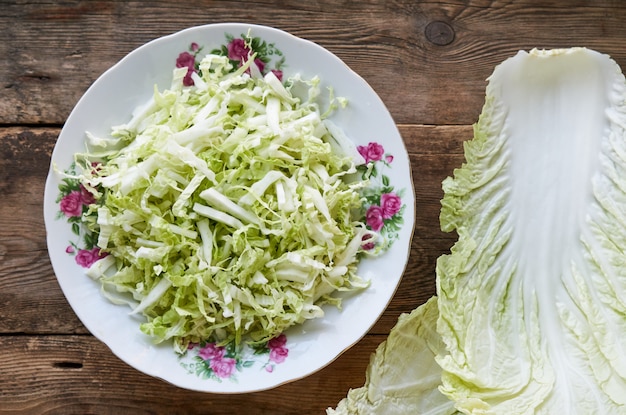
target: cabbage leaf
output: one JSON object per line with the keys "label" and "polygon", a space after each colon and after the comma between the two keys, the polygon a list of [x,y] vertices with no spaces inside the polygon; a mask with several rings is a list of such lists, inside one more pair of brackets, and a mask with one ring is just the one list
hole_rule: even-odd
{"label": "cabbage leaf", "polygon": [[447,415],[458,413],[454,408],[454,403],[441,393],[438,389],[441,382],[441,369],[435,361],[435,355],[445,352],[445,346],[436,330],[438,317],[437,298],[433,296],[429,301],[407,314],[402,314],[386,340],[380,345],[372,356],[366,374],[366,381],[363,387],[350,390],[346,398],[340,401],[336,409],[327,409],[327,415],[340,415],[377,414],[381,415],[398,414]]}
{"label": "cabbage leaf", "polygon": [[[498,65],[488,80],[485,103],[471,139],[464,144],[465,163],[444,181],[440,222],[442,230],[457,233],[458,239],[449,253],[437,259],[437,295],[408,319],[404,316],[372,359],[364,388],[352,390],[332,414],[449,414],[450,407],[444,405],[439,412],[423,410],[436,388],[458,412],[466,414],[625,414],[626,406],[626,82],[618,65],[608,56],[586,48],[522,51]],[[396,391],[431,380],[434,375],[439,381],[400,397]],[[377,410],[372,408],[394,400],[394,409]],[[436,330],[422,330],[436,323]]]}
{"label": "cabbage leaf", "polygon": [[616,63],[607,56],[582,47],[561,50],[521,52],[499,65],[489,79],[485,104],[472,140],[465,145],[466,163],[443,183],[444,195],[440,217],[443,231],[456,231],[459,237],[450,254],[440,257],[437,263],[437,291],[440,316],[437,328],[449,350],[437,358],[443,370],[441,389],[463,413],[482,414],[623,414],[626,410],[626,116],[624,77]]}

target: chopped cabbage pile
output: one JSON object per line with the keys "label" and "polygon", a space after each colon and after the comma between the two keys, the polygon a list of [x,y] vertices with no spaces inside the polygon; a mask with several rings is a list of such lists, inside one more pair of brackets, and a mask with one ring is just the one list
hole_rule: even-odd
{"label": "chopped cabbage pile", "polygon": [[451,252],[437,260],[437,297],[398,323],[372,360],[365,388],[351,391],[332,414],[418,414],[445,415],[455,413],[488,415],[543,414],[616,415],[626,413],[626,82],[620,68],[609,56],[584,48],[524,51],[498,65],[488,81],[485,104],[474,130],[474,139],[465,143],[465,163],[443,182],[444,195],[440,217],[442,230],[459,234]]}
{"label": "chopped cabbage pile", "polygon": [[174,69],[171,87],[160,92],[156,87],[152,99],[136,110],[128,123],[114,128],[110,136],[101,138],[88,133],[88,151],[75,159],[82,168],[81,183],[97,199],[83,219],[106,256],[87,271],[89,276],[100,281],[104,292],[112,301],[131,303],[133,312],[147,317],[140,329],[158,342],[173,338],[176,350],[183,353],[189,343],[211,339],[219,343],[264,342],[292,326],[323,315],[322,304],[341,306],[337,291],[359,290],[369,285],[356,274],[362,241],[375,237],[358,218],[362,203],[360,191],[367,183],[354,173],[363,160],[346,135],[330,133],[337,128],[325,117],[345,102],[331,95],[329,108],[321,110],[319,79],[303,80],[296,76],[282,84],[271,71],[263,78],[255,68],[252,59],[235,71],[227,57],[209,54],[201,60],[199,73],[193,73],[194,86],[183,86],[186,68]]}

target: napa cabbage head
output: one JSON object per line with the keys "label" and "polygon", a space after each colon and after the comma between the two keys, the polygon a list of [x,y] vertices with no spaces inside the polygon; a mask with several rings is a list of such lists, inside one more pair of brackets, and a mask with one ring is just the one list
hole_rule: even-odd
{"label": "napa cabbage head", "polygon": [[[430,413],[448,414],[447,405],[438,412],[426,412],[419,406],[433,398],[434,388],[462,414],[626,414],[626,82],[619,67],[609,56],[584,48],[522,51],[498,65],[489,78],[484,107],[474,130],[474,138],[464,143],[465,163],[443,182],[444,194],[440,216],[441,229],[459,235],[451,251],[437,260],[437,300],[420,307],[427,309],[407,327],[400,321],[375,356],[368,372],[368,384],[342,401],[336,414]],[[370,410],[372,404],[394,401],[398,411]],[[397,396],[412,385],[425,384],[434,376],[438,380],[428,388],[413,388],[414,394]],[[385,378],[385,388],[372,391],[372,379]],[[425,323],[437,327],[420,334],[419,330]],[[413,366],[430,369],[428,373],[413,371]]]}

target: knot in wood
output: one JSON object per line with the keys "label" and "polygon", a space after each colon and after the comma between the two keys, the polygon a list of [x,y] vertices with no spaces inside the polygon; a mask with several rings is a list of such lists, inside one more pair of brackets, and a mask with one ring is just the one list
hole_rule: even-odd
{"label": "knot in wood", "polygon": [[436,45],[440,46],[444,46],[449,44],[453,41],[455,37],[455,33],[453,28],[447,23],[442,21],[433,21],[426,26],[425,31],[425,35],[427,40]]}

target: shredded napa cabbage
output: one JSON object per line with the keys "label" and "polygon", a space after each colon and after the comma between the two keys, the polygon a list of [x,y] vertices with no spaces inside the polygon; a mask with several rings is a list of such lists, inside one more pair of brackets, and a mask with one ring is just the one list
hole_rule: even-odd
{"label": "shredded napa cabbage", "polygon": [[[294,325],[325,315],[321,306],[327,303],[341,306],[335,292],[357,290],[369,286],[356,272],[363,239],[372,238],[364,224],[355,217],[362,203],[359,190],[368,184],[356,176],[356,165],[363,162],[353,145],[325,117],[344,102],[331,98],[331,109],[322,111],[318,102],[319,78],[305,80],[295,77],[282,84],[271,71],[264,77],[246,74],[250,61],[235,71],[226,57],[209,55],[202,59],[193,87],[182,86],[186,68],[175,69],[171,87],[162,91],[155,88],[152,99],[137,109],[128,123],[113,128],[110,138],[87,134],[88,151],[75,157],[82,168],[81,183],[97,200],[83,218],[84,225],[98,237],[97,246],[110,256],[92,266],[88,274],[102,284],[103,292],[117,303],[125,293],[135,313],[147,317],[140,329],[158,342],[173,339],[176,350],[183,353],[189,343],[211,339],[220,343],[266,341]],[[308,91],[303,99],[291,91],[296,87]]]}

